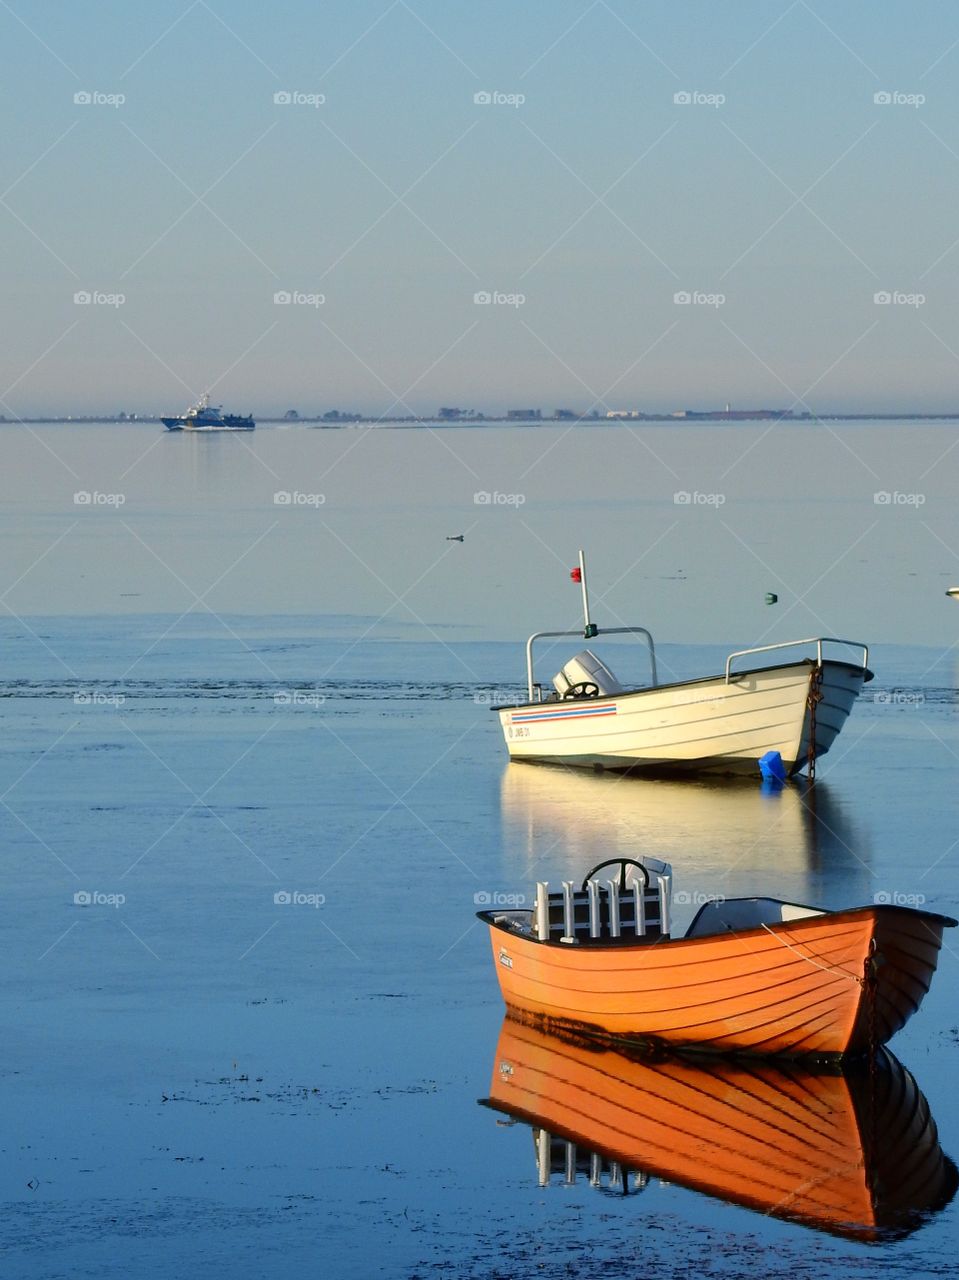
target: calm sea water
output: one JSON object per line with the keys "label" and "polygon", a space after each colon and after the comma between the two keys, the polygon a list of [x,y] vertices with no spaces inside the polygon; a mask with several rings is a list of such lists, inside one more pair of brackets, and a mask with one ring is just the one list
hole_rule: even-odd
{"label": "calm sea water", "polygon": [[[941,595],[947,552],[931,567],[929,524],[947,543],[952,515],[930,486],[925,505],[866,504],[817,491],[777,508],[763,497],[760,524],[778,547],[793,542],[781,573],[809,585],[828,565],[803,543],[859,533],[860,516],[899,519],[888,576],[901,575],[906,602],[817,586],[773,634],[863,634],[876,672],[813,789],[615,780],[508,764],[490,702],[521,685],[524,631],[576,622],[564,568],[580,542],[619,557],[629,527],[634,561],[679,508],[624,496],[629,437],[603,433],[604,463],[564,512],[547,481],[567,490],[569,441],[551,450],[525,506],[456,505],[449,492],[447,443],[492,472],[511,475],[536,432],[448,433],[263,432],[255,457],[233,438],[181,440],[100,427],[4,433],[3,516],[9,540],[0,680],[0,826],[4,846],[2,1151],[4,1276],[332,1275],[337,1277],[586,1273],[684,1275],[697,1266],[724,1275],[945,1275],[959,1247],[959,1214],[952,1204],[907,1240],[867,1246],[833,1238],[653,1179],[641,1196],[619,1200],[585,1185],[539,1187],[529,1128],[503,1125],[476,1101],[488,1096],[503,1008],[475,903],[583,871],[600,857],[647,852],[671,859],[679,892],[768,893],[834,907],[902,893],[953,914],[959,905],[956,770],[959,748],[953,605]],[[639,594],[664,639],[662,662],[678,675],[712,669],[730,644],[755,642],[770,624],[749,548],[717,556],[715,515],[731,516],[732,500],[682,527],[684,561],[650,550],[615,611]],[[950,936],[926,1004],[892,1045],[927,1097],[946,1153],[959,1157],[959,1119],[951,1100],[959,1047],[959,941]],[[273,505],[273,491],[321,492],[321,467],[354,439],[351,501]],[[947,447],[952,437],[921,427],[882,455],[887,476]],[[125,494],[124,504],[73,504],[82,491]],[[482,521],[462,545],[444,543],[473,511]],[[868,534],[859,545],[870,566],[890,549]],[[234,562],[278,516],[288,520]],[[772,461],[750,472],[754,495]]]}

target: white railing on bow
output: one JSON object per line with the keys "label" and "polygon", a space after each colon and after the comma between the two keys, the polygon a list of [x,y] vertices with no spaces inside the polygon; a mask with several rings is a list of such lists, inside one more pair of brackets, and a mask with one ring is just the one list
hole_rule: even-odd
{"label": "white railing on bow", "polygon": [[812,637],[801,640],[773,644],[746,649],[732,653],[727,657],[725,667],[725,683],[729,684],[731,676],[731,666],[734,660],[745,656],[807,645],[816,645],[816,664],[821,666],[823,662],[823,645],[828,644],[848,646],[862,650],[862,666],[865,670],[868,666],[868,647],[864,643],[828,637]]}

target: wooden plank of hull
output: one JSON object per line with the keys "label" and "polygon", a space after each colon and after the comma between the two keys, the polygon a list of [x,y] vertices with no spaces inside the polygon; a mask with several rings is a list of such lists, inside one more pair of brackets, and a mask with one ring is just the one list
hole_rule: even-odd
{"label": "wooden plank of hull", "polygon": [[[511,758],[592,765],[609,768],[676,767],[755,772],[757,758],[769,750],[779,750],[788,769],[799,769],[806,763],[809,726],[807,702],[811,665],[810,661],[745,674],[727,685],[723,676],[587,702],[543,703],[499,710],[500,721]],[[827,752],[849,713],[863,682],[862,669],[827,661],[823,665],[823,699],[817,710],[817,754]]]}
{"label": "wooden plank of hull", "polygon": [[[811,917],[786,924],[728,934],[650,944],[603,946],[544,944],[491,925],[494,962],[506,1005],[560,1028],[569,1027],[606,1037],[665,1043],[683,1047],[759,1054],[824,1057],[866,1053],[871,1044],[884,1044],[916,1010],[935,970],[945,918],[892,906],[875,906]],[[883,962],[877,968],[873,1016],[864,1002],[863,975],[874,937]]]}
{"label": "wooden plank of hull", "polygon": [[910,1074],[890,1055],[882,1054],[875,1073],[817,1074],[789,1065],[716,1062],[703,1066],[676,1059],[648,1061],[566,1038],[559,1039],[507,1018],[503,1026],[493,1067],[490,1104],[610,1159],[718,1198],[824,1230],[864,1239],[906,1233],[920,1224],[922,1212],[945,1205],[956,1190],[956,1167],[943,1155],[927,1104]]}

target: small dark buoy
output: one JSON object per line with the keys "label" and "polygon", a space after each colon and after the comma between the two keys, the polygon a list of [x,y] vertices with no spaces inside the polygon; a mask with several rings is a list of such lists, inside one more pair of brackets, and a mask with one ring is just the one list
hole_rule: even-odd
{"label": "small dark buoy", "polygon": [[765,596],[765,605],[772,605],[777,603],[779,598],[777,593],[767,592]]}

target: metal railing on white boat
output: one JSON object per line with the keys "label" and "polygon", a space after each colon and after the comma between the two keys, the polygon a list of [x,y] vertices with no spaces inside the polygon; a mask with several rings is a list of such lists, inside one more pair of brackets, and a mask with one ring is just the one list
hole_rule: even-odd
{"label": "metal railing on white boat", "polygon": [[527,641],[526,650],[529,703],[542,701],[542,686],[535,682],[534,675],[533,646],[536,641],[546,638],[567,638],[574,637],[591,639],[601,635],[629,634],[638,635],[645,638],[649,656],[651,675],[651,687],[656,687],[658,680],[654,642],[651,634],[646,628],[636,627],[599,628],[591,623],[585,630],[545,631],[532,634]]}
{"label": "metal railing on white boat", "polygon": [[[582,636],[587,641],[602,635],[633,634],[644,638],[648,651],[651,673],[651,689],[659,686],[654,643],[651,633],[646,628],[629,626],[601,629],[591,621],[584,551],[579,549],[579,568],[570,575],[582,585],[584,627],[582,632],[570,630],[537,632],[528,638],[526,648],[528,703],[543,702],[543,688],[534,678],[533,648],[537,641],[548,638],[569,638]],[[725,682],[728,686],[733,677],[731,669],[735,659],[748,656],[810,645],[816,645],[816,664],[821,668],[823,663],[823,646],[827,644],[862,649],[862,666],[865,671],[868,667],[868,647],[860,642],[828,637],[811,637],[805,639],[759,646],[734,652],[728,655],[725,665]],[[593,684],[592,697],[602,693],[597,682],[583,679],[583,693],[587,684]]]}
{"label": "metal railing on white boat", "polygon": [[868,647],[864,643],[829,637],[813,637],[789,642],[783,642],[746,649],[732,653],[727,657],[725,667],[725,683],[729,684],[731,676],[731,665],[736,658],[808,645],[815,645],[817,666],[823,666],[823,644],[830,644],[846,646],[862,650],[862,668],[868,669]]}

